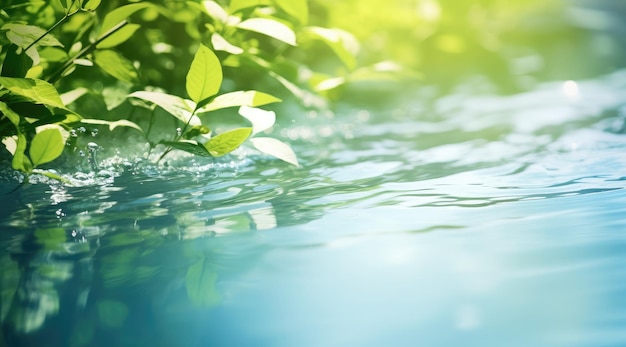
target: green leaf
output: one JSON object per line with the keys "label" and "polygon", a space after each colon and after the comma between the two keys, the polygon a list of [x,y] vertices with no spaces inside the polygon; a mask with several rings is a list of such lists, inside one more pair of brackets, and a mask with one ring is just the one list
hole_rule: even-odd
{"label": "green leaf", "polygon": [[308,19],[308,7],[307,0],[274,0],[277,5],[288,14],[293,17],[297,19],[303,25],[307,23]]}
{"label": "green leaf", "polygon": [[296,46],[296,36],[292,29],[278,21],[265,18],[250,18],[238,24],[237,27],[243,29],[260,33],[266,35],[293,46]]}
{"label": "green leaf", "polygon": [[102,49],[111,48],[116,46],[126,41],[133,36],[136,31],[141,27],[137,24],[127,24],[109,36],[105,39],[99,42],[96,46],[98,49]]}
{"label": "green leaf", "polygon": [[95,11],[101,3],[101,0],[85,0],[83,4],[83,9],[89,11]]}
{"label": "green leaf", "polygon": [[58,181],[62,182],[66,184],[71,184],[71,182],[63,177],[55,173],[49,171],[37,169],[33,169],[32,172],[33,173],[39,174]]}
{"label": "green leaf", "polygon": [[139,91],[130,94],[129,97],[134,97],[150,102],[159,106],[172,115],[183,122],[188,123],[193,126],[197,125],[201,125],[201,120],[192,113],[196,106],[193,101],[184,99],[176,96],[159,92]]}
{"label": "green leaf", "polygon": [[223,23],[226,23],[229,17],[227,12],[218,4],[214,1],[202,1],[204,9],[210,17],[211,17],[218,20]]}
{"label": "green leaf", "polygon": [[249,137],[252,132],[252,128],[239,128],[237,129],[231,130],[218,135],[212,138],[204,145],[208,152],[213,156],[222,156],[231,152],[237,148]]}
{"label": "green leaf", "polygon": [[161,141],[160,143],[166,146],[168,146],[178,150],[180,150],[196,155],[206,157],[210,157],[211,155],[205,147],[195,141],[189,140],[182,140],[178,141]]}
{"label": "green leaf", "polygon": [[59,0],[62,7],[67,10],[68,9],[67,4],[67,0]]}
{"label": "green leaf", "polygon": [[253,134],[259,133],[270,128],[274,125],[276,118],[275,112],[269,111],[251,107],[243,106],[239,110],[239,114],[248,120],[249,120],[252,125],[253,129]]}
{"label": "green leaf", "polygon": [[17,143],[15,152],[13,156],[12,163],[12,168],[23,172],[28,173],[32,171],[33,166],[31,162],[25,154],[27,145],[27,141],[26,137],[22,132],[18,130],[17,137]]}
{"label": "green leaf", "polygon": [[47,82],[39,79],[21,78],[0,77],[0,84],[11,91],[13,93],[27,98],[37,103],[64,109],[66,108],[54,86]]}
{"label": "green leaf", "polygon": [[243,53],[244,51],[241,47],[235,46],[230,43],[218,33],[213,33],[211,37],[211,43],[214,50],[219,51],[224,51],[233,54],[237,55]]}
{"label": "green leaf", "polygon": [[33,65],[33,61],[28,55],[23,52],[18,54],[17,51],[19,49],[17,45],[13,44],[9,46],[9,47],[3,63],[2,64],[2,70],[1,75],[7,77],[15,77],[20,78],[25,77],[27,72]]}
{"label": "green leaf", "polygon": [[97,119],[81,119],[80,122],[86,124],[107,125],[112,132],[115,128],[120,127],[128,127],[133,128],[142,132],[143,131],[140,126],[133,122],[124,119],[115,121],[109,121]]}
{"label": "green leaf", "polygon": [[214,266],[213,267],[205,257],[203,257],[188,268],[185,283],[189,299],[195,304],[204,307],[215,305],[220,301],[219,294],[216,290],[215,286],[217,278],[217,272]]}
{"label": "green leaf", "polygon": [[247,8],[261,6],[270,4],[270,0],[231,0],[229,7],[231,13],[235,13],[236,12]]}
{"label": "green leaf", "polygon": [[62,102],[66,105],[72,104],[75,101],[89,92],[88,88],[82,87],[78,87],[60,95]]}
{"label": "green leaf", "polygon": [[100,300],[97,304],[97,309],[98,317],[101,323],[105,326],[112,328],[118,328],[122,326],[126,319],[128,315],[129,311],[127,307],[122,302],[113,300]]}
{"label": "green leaf", "polygon": [[61,131],[57,128],[47,128],[36,134],[31,141],[29,154],[33,164],[35,166],[49,162],[60,156],[64,148],[65,144]]}
{"label": "green leaf", "polygon": [[261,137],[255,137],[250,140],[255,148],[264,153],[275,157],[293,165],[299,166],[297,158],[295,154],[289,145],[283,142],[273,138]]}
{"label": "green leaf", "polygon": [[222,73],[222,69],[219,61],[215,54],[206,46],[200,45],[194,57],[186,78],[186,89],[188,94],[192,100],[199,104],[217,93],[221,85],[223,77]]}
{"label": "green leaf", "polygon": [[0,112],[2,112],[19,131],[20,116],[10,108],[9,109],[8,105],[1,101],[0,102]]}
{"label": "green leaf", "polygon": [[130,61],[115,51],[111,50],[99,50],[94,53],[95,59],[95,63],[105,72],[119,80],[133,84],[138,83],[138,73],[131,61]]}
{"label": "green leaf", "polygon": [[117,8],[109,13],[104,17],[100,31],[98,36],[99,36],[105,33],[110,29],[117,25],[121,22],[126,19],[133,14],[138,11],[150,7],[156,6],[147,2],[142,2],[140,3],[130,4]]}
{"label": "green leaf", "polygon": [[36,26],[14,23],[7,23],[0,28],[2,30],[7,30],[6,37],[13,43],[21,48],[25,48],[32,44],[34,41],[43,36],[43,38],[38,41],[36,45],[41,46],[58,46],[63,47],[63,45],[53,36],[50,33],[46,34],[46,30]]}
{"label": "green leaf", "polygon": [[334,28],[333,29],[318,27],[308,27],[305,32],[305,37],[307,37],[320,40],[328,45],[347,68],[350,70],[354,69],[356,65],[356,55],[359,49],[359,44],[352,34],[342,30]]}
{"label": "green leaf", "polygon": [[207,112],[230,107],[243,106],[247,106],[254,107],[282,101],[282,100],[269,94],[251,90],[252,91],[240,91],[232,92],[220,95],[215,98],[210,102],[197,111],[198,113]]}

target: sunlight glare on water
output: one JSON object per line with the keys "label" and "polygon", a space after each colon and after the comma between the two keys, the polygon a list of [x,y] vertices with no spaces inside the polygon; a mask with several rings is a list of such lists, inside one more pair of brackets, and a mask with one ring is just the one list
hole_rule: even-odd
{"label": "sunlight glare on water", "polygon": [[[290,139],[303,167],[297,168],[260,157],[247,148],[227,161],[213,163],[173,157],[167,166],[123,164],[124,158],[101,158],[99,170],[74,173],[74,188],[40,179],[10,194],[15,203],[3,204],[0,264],[2,271],[1,311],[6,340],[41,346],[65,345],[70,341],[90,341],[90,346],[414,346],[618,346],[626,343],[626,259],[625,130],[626,71],[591,80],[547,83],[537,90],[510,96],[473,95],[462,91],[433,101],[416,99],[391,111],[349,109],[334,119],[306,117],[283,129]],[[12,189],[18,180],[3,173],[2,192]],[[315,122],[332,125],[329,132]]]}

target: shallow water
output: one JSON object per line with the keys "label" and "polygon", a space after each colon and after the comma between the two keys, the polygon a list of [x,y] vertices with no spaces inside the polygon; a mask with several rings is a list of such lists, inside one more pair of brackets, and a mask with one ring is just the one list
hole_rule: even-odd
{"label": "shallow water", "polygon": [[[623,188],[626,177],[626,71],[586,81],[546,83],[531,92],[508,96],[479,95],[461,90],[441,99],[415,98],[393,109],[365,110],[347,108],[333,119],[314,112],[280,128],[276,134],[290,140],[303,166],[298,168],[254,155],[248,149],[219,163],[192,161],[185,157],[173,158],[168,167],[132,164],[113,156],[101,162],[99,171],[68,174],[75,187],[37,181],[3,197],[0,242],[1,293],[0,302],[4,338],[9,346],[498,346],[626,346],[626,195]],[[5,194],[17,186],[17,179],[5,172],[0,187]]]}

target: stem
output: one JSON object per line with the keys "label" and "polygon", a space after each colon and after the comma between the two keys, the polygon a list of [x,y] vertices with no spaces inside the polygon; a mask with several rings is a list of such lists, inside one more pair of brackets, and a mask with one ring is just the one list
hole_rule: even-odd
{"label": "stem", "polygon": [[49,83],[53,84],[60,79],[67,70],[73,65],[75,60],[80,58],[90,53],[95,50],[97,45],[123,27],[129,24],[128,20],[124,20],[119,23],[110,29],[105,33],[99,37],[93,42],[87,46],[77,53],[74,57],[70,59],[48,79]]}
{"label": "stem", "polygon": [[40,41],[46,36],[51,33],[54,29],[72,16],[78,12],[78,10],[73,11],[75,12],[67,13],[58,21],[51,27],[42,35],[35,40],[24,49],[24,51],[26,51],[35,45]]}

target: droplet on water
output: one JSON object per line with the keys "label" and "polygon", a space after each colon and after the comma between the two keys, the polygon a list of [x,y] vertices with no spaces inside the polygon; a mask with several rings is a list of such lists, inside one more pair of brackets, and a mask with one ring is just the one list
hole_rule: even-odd
{"label": "droplet on water", "polygon": [[176,130],[177,136],[181,136],[182,132],[182,130],[179,126]]}
{"label": "droplet on water", "polygon": [[92,137],[94,137],[98,135],[98,129],[92,129],[91,134]]}

